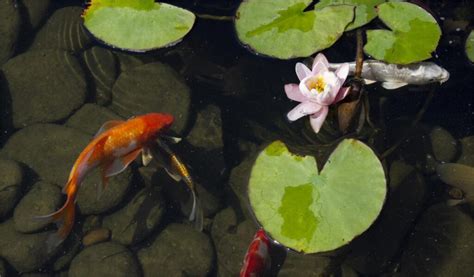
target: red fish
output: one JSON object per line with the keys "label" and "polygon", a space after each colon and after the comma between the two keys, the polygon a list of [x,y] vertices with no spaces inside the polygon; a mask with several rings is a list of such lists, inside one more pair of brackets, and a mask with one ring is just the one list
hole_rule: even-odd
{"label": "red fish", "polygon": [[[63,193],[67,194],[67,199],[62,208],[52,214],[36,217],[40,220],[48,222],[55,222],[58,226],[58,231],[49,238],[47,242],[48,249],[51,250],[57,246],[68,236],[72,229],[74,223],[75,209],[75,201],[78,189],[87,174],[97,167],[101,167],[102,177],[102,187],[106,187],[108,178],[118,174],[125,170],[130,163],[135,160],[140,153],[147,152],[147,147],[164,131],[170,127],[174,120],[172,115],[160,113],[152,113],[132,118],[126,121],[110,121],[105,123],[99,130],[94,138],[79,155],[74,164],[71,171],[66,185],[63,190]],[[102,188],[99,184],[97,189],[101,190]]]}
{"label": "red fish", "polygon": [[270,261],[269,252],[270,242],[264,230],[260,228],[256,233],[249,247],[245,256],[244,261],[242,268],[240,272],[240,277],[253,277],[264,276],[264,272],[268,269],[270,265]]}

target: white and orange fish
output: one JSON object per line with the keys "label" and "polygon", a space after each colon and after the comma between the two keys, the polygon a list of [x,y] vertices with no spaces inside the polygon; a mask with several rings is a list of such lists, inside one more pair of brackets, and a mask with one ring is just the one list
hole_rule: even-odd
{"label": "white and orange fish", "polygon": [[164,131],[170,127],[174,119],[172,115],[161,113],[151,113],[135,117],[125,121],[110,121],[105,123],[100,129],[94,138],[79,155],[74,164],[69,176],[68,181],[63,190],[63,193],[67,194],[67,199],[62,208],[51,214],[37,217],[38,220],[49,222],[55,222],[58,227],[58,231],[49,237],[47,243],[49,251],[57,246],[68,236],[72,229],[74,223],[75,209],[75,201],[79,187],[87,174],[97,167],[101,167],[102,177],[102,184],[103,188],[98,184],[98,188],[102,189],[106,187],[108,178],[122,172],[133,161],[142,153],[146,153],[149,145]]}
{"label": "white and orange fish", "polygon": [[269,255],[270,241],[265,232],[261,227],[256,233],[248,249],[244,259],[243,265],[240,272],[240,277],[252,277],[265,276],[265,271],[269,269],[270,265],[270,257]]}

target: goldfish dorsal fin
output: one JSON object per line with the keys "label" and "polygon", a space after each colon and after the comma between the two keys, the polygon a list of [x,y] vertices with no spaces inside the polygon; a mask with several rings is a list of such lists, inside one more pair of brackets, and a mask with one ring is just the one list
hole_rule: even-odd
{"label": "goldfish dorsal fin", "polygon": [[113,120],[105,122],[97,132],[95,135],[95,137],[99,136],[101,134],[107,130],[108,130],[114,127],[123,123],[125,121],[119,120]]}

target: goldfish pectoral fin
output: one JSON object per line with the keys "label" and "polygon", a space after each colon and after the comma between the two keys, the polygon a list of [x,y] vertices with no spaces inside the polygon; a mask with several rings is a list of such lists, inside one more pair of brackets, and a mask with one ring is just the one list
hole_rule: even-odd
{"label": "goldfish pectoral fin", "polygon": [[397,89],[404,86],[408,85],[407,83],[399,82],[383,82],[382,85],[382,87],[388,90],[392,90]]}
{"label": "goldfish pectoral fin", "polygon": [[138,156],[141,153],[142,149],[140,148],[114,160],[112,162],[105,166],[104,172],[104,176],[109,177],[116,175],[120,173],[126,169],[130,163],[134,161]]}
{"label": "goldfish pectoral fin", "polygon": [[182,179],[182,178],[179,174],[172,171],[171,169],[165,168],[165,170],[170,177],[177,182],[181,181]]}
{"label": "goldfish pectoral fin", "polygon": [[196,230],[201,231],[203,230],[203,223],[204,219],[202,207],[199,199],[196,193],[192,189],[193,205],[189,218],[190,221],[194,221],[194,226]]}
{"label": "goldfish pectoral fin", "polygon": [[173,136],[169,136],[163,135],[161,137],[167,141],[174,144],[178,143],[182,141],[182,138],[177,137]]}
{"label": "goldfish pectoral fin", "polygon": [[375,83],[377,82],[375,80],[365,79],[364,80],[365,84],[368,85]]}
{"label": "goldfish pectoral fin", "polygon": [[97,132],[95,135],[95,137],[99,136],[99,135],[107,130],[108,130],[124,122],[125,121],[119,120],[111,120],[113,121],[109,121],[105,122]]}
{"label": "goldfish pectoral fin", "polygon": [[149,148],[145,147],[142,152],[142,163],[144,166],[148,166],[149,163],[153,160],[153,156]]}

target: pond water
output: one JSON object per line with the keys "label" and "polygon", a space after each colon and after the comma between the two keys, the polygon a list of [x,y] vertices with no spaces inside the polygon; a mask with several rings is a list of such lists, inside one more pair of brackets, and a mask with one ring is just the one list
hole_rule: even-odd
{"label": "pond water", "polygon": [[[238,276],[247,249],[258,227],[248,203],[247,185],[252,165],[259,151],[274,140],[283,140],[295,153],[316,155],[320,168],[342,138],[357,138],[371,147],[381,160],[388,180],[388,194],[381,214],[368,230],[343,247],[321,254],[303,255],[276,245],[270,247],[271,265],[264,276],[474,276],[473,184],[474,151],[473,120],[474,67],[465,56],[464,41],[473,25],[474,7],[470,1],[412,1],[428,9],[438,20],[444,34],[432,60],[450,72],[450,80],[441,85],[409,86],[396,90],[385,90],[378,84],[366,85],[362,97],[367,115],[344,133],[338,130],[336,112],[332,109],[319,134],[314,134],[307,120],[288,121],[285,116],[296,104],[285,96],[284,84],[297,82],[295,63],[305,59],[279,60],[253,54],[239,43],[232,21],[198,18],[191,32],[178,45],[144,54],[120,51],[97,42],[81,25],[82,1],[0,0],[0,106],[1,110],[0,191],[0,276]],[[99,198],[95,186],[101,183],[100,170],[95,170],[84,180],[78,194],[73,230],[63,244],[50,252],[46,247],[48,238],[57,228],[31,217],[50,213],[61,207],[66,199],[61,193],[75,160],[105,121],[122,120],[149,112],[167,112],[176,117],[169,134],[182,138],[181,142],[169,145],[188,167],[195,181],[204,214],[204,230],[199,232],[188,219],[193,199],[184,182],[175,182],[162,168],[153,163],[146,167],[138,160],[123,172],[111,178]],[[166,1],[200,14],[232,16],[241,1],[196,0],[192,1]],[[332,62],[354,61],[356,52],[356,32],[350,32],[323,53]],[[465,166],[441,180],[436,170],[441,163],[453,163]],[[466,185],[461,189],[446,184],[453,178]],[[374,21],[369,28],[382,26],[381,22]],[[456,199],[468,199],[457,205]]]}

